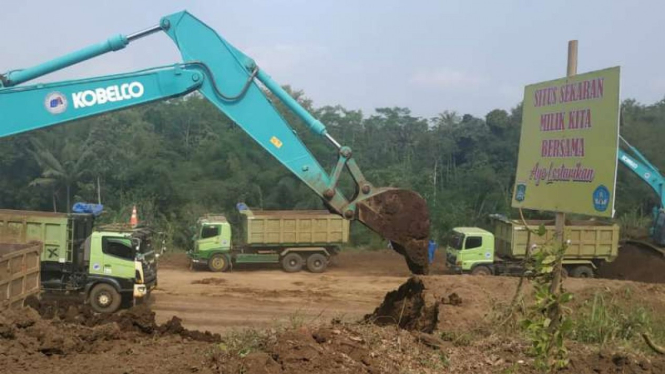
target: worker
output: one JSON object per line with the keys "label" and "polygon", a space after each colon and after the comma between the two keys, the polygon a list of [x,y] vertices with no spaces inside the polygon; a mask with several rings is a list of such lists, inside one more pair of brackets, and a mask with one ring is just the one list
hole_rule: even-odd
{"label": "worker", "polygon": [[436,242],[431,239],[430,238],[428,245],[429,264],[433,263],[434,257],[435,252],[438,246]]}

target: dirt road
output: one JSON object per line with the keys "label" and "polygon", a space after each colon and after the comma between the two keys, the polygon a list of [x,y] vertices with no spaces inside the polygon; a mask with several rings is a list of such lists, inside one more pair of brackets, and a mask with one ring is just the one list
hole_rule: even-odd
{"label": "dirt road", "polygon": [[[393,290],[406,280],[410,274],[402,257],[391,251],[347,252],[341,254],[324,274],[314,274],[304,271],[295,274],[283,272],[279,267],[254,266],[235,269],[228,273],[213,273],[206,270],[189,270],[185,256],[179,253],[159,266],[159,287],[153,293],[152,309],[156,312],[158,322],[163,322],[175,315],[182,318],[184,326],[191,329],[199,329],[222,333],[232,328],[253,327],[266,327],[279,323],[285,323],[322,320],[327,322],[332,318],[342,318],[346,320],[356,320],[373,311],[388,291]],[[433,273],[442,273],[444,269],[441,257],[433,269]]]}

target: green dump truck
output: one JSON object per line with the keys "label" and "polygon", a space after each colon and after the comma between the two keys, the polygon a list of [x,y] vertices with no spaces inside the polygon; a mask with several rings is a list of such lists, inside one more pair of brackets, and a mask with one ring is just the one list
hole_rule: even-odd
{"label": "green dump truck", "polygon": [[325,271],[330,258],[338,253],[342,244],[348,242],[349,232],[349,221],[337,215],[324,211],[252,211],[246,207],[239,209],[242,216],[242,229],[244,236],[239,244],[232,244],[232,227],[222,214],[208,214],[198,220],[194,240],[194,249],[187,253],[194,264],[205,264],[212,271],[229,271],[234,264],[250,263],[280,264],[285,272],[298,272],[305,266],[310,272],[319,273]]}
{"label": "green dump truck", "polygon": [[[453,229],[446,250],[448,268],[459,273],[468,273],[476,275],[515,275],[524,273],[523,260],[526,254],[528,232],[521,221],[510,220],[500,216],[492,216],[495,228],[494,233],[475,227],[461,227]],[[617,257],[619,244],[619,225],[592,221],[574,221],[566,223],[565,236],[568,244],[563,263],[564,271],[572,277],[593,277],[597,268],[604,262],[611,262]],[[537,231],[542,224],[547,229],[544,236],[531,235],[531,241],[528,245],[533,252],[546,243],[552,243],[555,231],[554,221],[530,220],[526,222],[530,230]]]}
{"label": "green dump truck", "polygon": [[148,297],[150,290],[156,286],[157,280],[156,259],[151,240],[152,236],[150,230],[115,227],[109,228],[94,228],[94,214],[68,214],[31,211],[0,210],[0,243],[25,243],[36,241],[43,243],[40,265],[41,285],[43,291],[51,293],[80,293],[96,312],[113,313],[122,306],[130,306],[135,302]]}

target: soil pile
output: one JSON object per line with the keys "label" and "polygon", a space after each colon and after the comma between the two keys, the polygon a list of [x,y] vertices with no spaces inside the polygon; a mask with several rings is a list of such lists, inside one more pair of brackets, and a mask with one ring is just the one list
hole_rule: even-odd
{"label": "soil pile", "polygon": [[486,323],[490,323],[486,317],[492,310],[493,304],[500,301],[510,301],[514,293],[518,279],[514,277],[486,277],[465,275],[459,276],[447,276],[418,276],[410,278],[396,290],[387,293],[381,305],[371,314],[365,317],[366,321],[371,321],[379,325],[397,325],[410,331],[431,332],[435,330],[444,331],[466,332],[483,328]]}
{"label": "soil pile", "polygon": [[396,290],[389,292],[380,306],[371,314],[366,316],[365,320],[373,322],[380,326],[391,325],[397,325],[402,328],[408,330],[429,333],[433,332],[437,328],[440,302],[435,296],[432,291],[427,290],[422,278],[417,277],[413,277],[403,284]]}
{"label": "soil pile", "polygon": [[665,283],[665,257],[652,250],[634,245],[625,245],[620,248],[618,257],[612,263],[604,263],[598,270],[599,277],[611,279],[628,280],[652,283]]}
{"label": "soil pile", "polygon": [[213,334],[207,331],[191,331],[184,328],[181,319],[175,316],[162,325],[158,325],[155,320],[155,313],[146,305],[141,305],[113,314],[100,314],[93,312],[90,307],[77,302],[51,301],[46,302],[30,299],[28,310],[36,311],[41,318],[67,324],[75,324],[91,328],[111,324],[115,324],[120,332],[133,332],[155,336],[174,335],[179,335],[184,338],[206,342],[218,342],[222,339],[219,334]]}

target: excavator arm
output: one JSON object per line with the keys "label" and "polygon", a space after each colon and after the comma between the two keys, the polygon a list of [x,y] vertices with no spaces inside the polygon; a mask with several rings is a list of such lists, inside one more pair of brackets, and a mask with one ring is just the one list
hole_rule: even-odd
{"label": "excavator arm", "polygon": [[[196,91],[200,93],[241,128],[254,140],[323,199],[330,210],[349,219],[356,219],[392,242],[395,250],[404,255],[411,272],[424,275],[428,271],[427,240],[429,236],[429,215],[426,203],[417,193],[400,189],[375,187],[365,179],[353,156],[352,149],[341,145],[327,132],[326,127],[309,113],[251,59],[229,43],[208,26],[187,12],[180,12],[162,18],[158,25],[130,35],[117,35],[103,42],[28,69],[11,71],[0,76],[0,113],[4,114],[0,127],[0,137],[7,136],[164,99],[181,96]],[[165,32],[178,47],[183,61],[177,64],[130,73],[86,79],[27,86],[23,83],[107,53],[123,49],[133,41],[159,32]],[[331,174],[327,173],[265,95],[264,90],[268,91],[300,118],[315,133],[332,144],[338,154],[338,161]],[[356,183],[355,196],[346,196],[337,186],[340,177],[345,168]]]}
{"label": "excavator arm", "polygon": [[660,246],[665,246],[665,179],[658,169],[652,164],[633,146],[622,137],[620,139],[626,148],[632,152],[633,156],[619,147],[618,154],[618,160],[622,163],[630,170],[651,187],[656,194],[659,200],[660,206],[654,208],[653,216],[654,220],[652,231],[653,239],[656,244]]}
{"label": "excavator arm", "polygon": [[619,160],[652,188],[658,197],[660,202],[660,209],[665,209],[665,178],[656,167],[652,164],[634,147],[621,137],[621,140],[626,146],[635,156],[635,158],[622,149],[619,149],[618,156]]}

